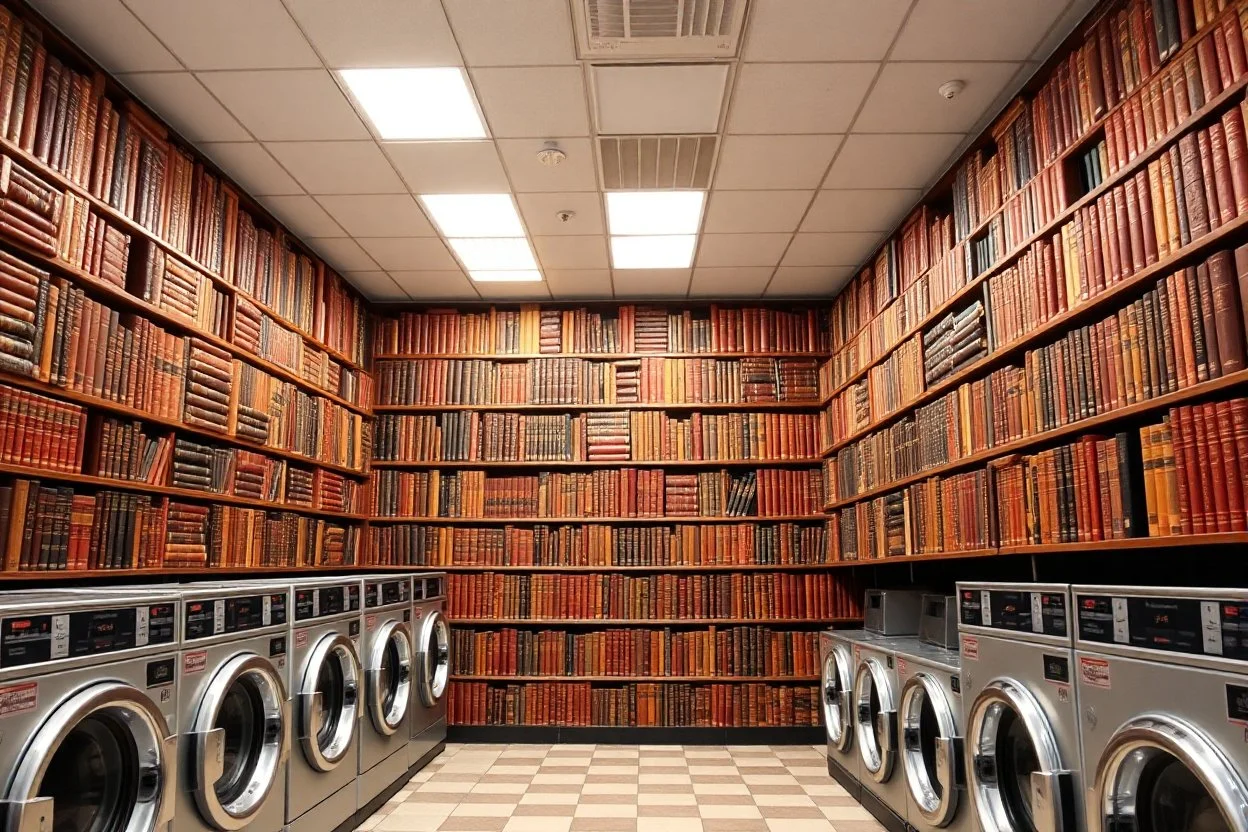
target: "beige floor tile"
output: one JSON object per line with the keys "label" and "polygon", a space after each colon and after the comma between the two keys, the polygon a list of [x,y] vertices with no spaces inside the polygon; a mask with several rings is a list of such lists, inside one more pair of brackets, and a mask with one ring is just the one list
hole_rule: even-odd
{"label": "beige floor tile", "polygon": [[570,832],[572,817],[522,817],[511,817],[503,828],[503,832]]}
{"label": "beige floor tile", "polygon": [[698,795],[729,795],[733,794],[746,795],[750,794],[749,787],[743,783],[739,784],[727,783],[694,783],[692,786],[693,792]]}
{"label": "beige floor tile", "polygon": [[691,793],[642,793],[637,796],[637,805],[670,806],[697,806],[697,797]]}
{"label": "beige floor tile", "polygon": [[534,803],[522,804],[516,806],[512,816],[569,817],[573,816],[579,805],[542,804]]}
{"label": "beige floor tile", "polygon": [[874,820],[868,811],[860,806],[822,806],[821,810],[827,819],[834,821],[841,821]]}
{"label": "beige floor tile", "polygon": [[704,832],[769,832],[766,821],[760,818],[703,818]]}
{"label": "beige floor tile", "polygon": [[509,819],[498,817],[449,817],[437,828],[442,832],[501,832]]}
{"label": "beige floor tile", "polygon": [[637,826],[637,818],[625,818],[579,817],[572,819],[571,832],[636,832]]}
{"label": "beige floor tile", "polygon": [[376,826],[374,832],[437,832],[445,819],[445,816],[401,816],[391,815],[382,819],[380,823]]}
{"label": "beige floor tile", "polygon": [[760,806],[805,806],[816,807],[815,803],[810,796],[803,794],[761,794],[754,791],[753,796],[756,804]]}
{"label": "beige floor tile", "polygon": [[476,784],[471,788],[471,793],[478,794],[515,795],[526,793],[529,783],[527,777],[525,782],[517,783],[491,782],[484,782]]}
{"label": "beige floor tile", "polygon": [[767,820],[768,827],[771,832],[838,832],[837,828],[830,822],[826,820],[808,819],[775,818]]}
{"label": "beige floor tile", "polygon": [[585,778],[585,774],[566,774],[544,773],[534,774],[532,782],[535,784],[580,784],[584,782]]}
{"label": "beige floor tile", "polygon": [[520,801],[521,805],[527,804],[538,805],[576,805],[580,798],[579,792],[565,793],[542,793],[529,790],[522,796]]}
{"label": "beige floor tile", "polygon": [[497,804],[493,803],[461,803],[450,815],[454,817],[511,817],[516,803]]}
{"label": "beige floor tile", "polygon": [[637,832],[705,832],[703,824],[701,820],[689,818],[638,818],[637,823]]}
{"label": "beige floor tile", "polygon": [[668,783],[693,783],[690,774],[671,774],[649,773],[644,773],[639,775],[638,780],[639,783],[653,784]]}
{"label": "beige floor tile", "polygon": [[752,804],[746,805],[735,805],[716,802],[704,802],[699,804],[699,810],[702,818],[731,818],[735,819],[758,818],[762,816],[758,807]]}
{"label": "beige floor tile", "polygon": [[389,816],[448,816],[458,806],[458,802],[440,802],[416,800],[410,800],[394,808]]}
{"label": "beige floor tile", "polygon": [[594,817],[598,818],[615,817],[636,817],[638,813],[636,803],[605,803],[601,804],[583,803],[575,807],[574,817]]}
{"label": "beige floor tile", "polygon": [[638,817],[676,817],[699,818],[700,814],[697,805],[640,805],[636,807]]}
{"label": "beige floor tile", "polygon": [[637,795],[639,786],[635,783],[590,783],[586,782],[582,789],[582,794],[622,794]]}

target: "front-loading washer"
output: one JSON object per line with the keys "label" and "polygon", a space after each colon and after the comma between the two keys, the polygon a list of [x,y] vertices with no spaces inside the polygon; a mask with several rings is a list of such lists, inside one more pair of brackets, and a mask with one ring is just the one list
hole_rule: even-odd
{"label": "front-loading washer", "polygon": [[847,636],[850,631],[824,630],[820,635],[821,679],[821,708],[827,739],[827,760],[829,774],[857,800],[861,786],[858,778],[859,763],[854,742],[852,696],[854,672],[853,641]]}
{"label": "front-loading washer", "polygon": [[[854,671],[850,710],[853,717],[854,744],[857,748],[858,778],[861,784],[860,802],[887,827],[904,826],[907,817],[906,786],[901,760],[898,715],[901,693],[896,667],[896,650],[914,640],[893,638],[854,641],[852,646]],[[889,823],[888,815],[892,816],[898,823]]]}
{"label": "front-loading washer", "polygon": [[447,699],[450,671],[450,632],[446,614],[446,573],[421,573],[413,576],[413,607],[412,622],[416,648],[416,662],[414,678],[409,761],[413,767],[422,766],[442,752],[447,738]]}
{"label": "front-loading washer", "polygon": [[357,802],[361,808],[385,791],[409,770],[408,746],[411,740],[412,683],[416,652],[412,634],[411,575],[384,574],[364,576],[363,581],[363,612],[364,622],[360,654],[364,672],[364,689],[365,715],[362,720],[358,757]]}

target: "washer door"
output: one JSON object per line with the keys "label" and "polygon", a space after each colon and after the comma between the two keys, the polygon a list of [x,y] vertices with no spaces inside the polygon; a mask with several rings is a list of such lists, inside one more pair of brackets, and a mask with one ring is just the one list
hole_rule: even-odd
{"label": "washer door", "polygon": [[957,736],[957,724],[953,708],[940,682],[930,674],[920,672],[908,680],[902,691],[900,714],[903,746],[902,757],[909,792],[923,818],[932,826],[943,827],[951,822],[957,812],[959,792],[964,786],[963,746],[961,737]]}
{"label": "washer door", "polygon": [[897,705],[893,682],[887,669],[881,661],[875,658],[868,658],[859,663],[854,684],[855,728],[860,756],[868,775],[876,782],[885,782],[892,774],[896,757]]}
{"label": "washer door", "polygon": [[171,736],[162,713],[144,692],[121,682],[98,682],[78,691],[51,712],[23,749],[3,801],[3,828],[9,832],[36,830],[43,832],[146,832],[167,823],[173,816],[176,778],[176,737]]}
{"label": "washer door", "polygon": [[1064,768],[1053,731],[1039,703],[1027,689],[1014,679],[1003,678],[992,680],[976,698],[969,709],[967,722],[971,793],[982,832],[1013,832],[1017,830],[1035,830],[1039,832],[1072,832],[1077,829],[1072,772]]}
{"label": "washer door", "polygon": [[427,615],[422,622],[419,640],[418,671],[418,686],[423,703],[428,707],[436,706],[444,694],[447,686],[449,675],[449,628],[445,618],[440,611],[434,611]]}
{"label": "washer door", "polygon": [[373,725],[377,732],[385,736],[395,735],[410,707],[413,648],[409,628],[400,621],[391,620],[383,624],[373,644],[366,671],[366,681],[368,708]]}
{"label": "washer door", "polygon": [[1127,722],[1113,734],[1100,757],[1090,793],[1095,803],[1090,813],[1092,832],[1108,832],[1121,829],[1151,832],[1248,832],[1248,793],[1241,775],[1208,735],[1194,725],[1169,715],[1147,714]]}
{"label": "washer door", "polygon": [[190,731],[191,788],[200,814],[207,823],[219,830],[238,830],[249,824],[263,807],[270,792],[282,773],[281,768],[288,755],[289,714],[285,687],[277,671],[267,658],[248,652],[235,656],[223,664],[208,684],[198,706]]}
{"label": "washer door", "polygon": [[843,753],[852,748],[853,730],[851,704],[853,680],[852,660],[848,646],[843,644],[835,644],[825,657],[822,678],[822,709],[829,743],[837,750]]}
{"label": "washer door", "polygon": [[306,759],[313,768],[322,772],[332,770],[346,757],[355,737],[359,714],[358,700],[360,669],[356,652],[349,638],[341,633],[329,633],[314,646],[304,667],[299,697],[300,717],[300,739]]}

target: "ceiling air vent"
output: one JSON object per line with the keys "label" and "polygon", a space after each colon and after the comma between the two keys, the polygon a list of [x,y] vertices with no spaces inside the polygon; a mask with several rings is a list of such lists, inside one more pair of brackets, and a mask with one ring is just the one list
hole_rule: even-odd
{"label": "ceiling air vent", "polygon": [[599,137],[603,190],[709,189],[718,136],[712,135],[696,136],[626,137]]}
{"label": "ceiling air vent", "polygon": [[742,29],[746,0],[573,0],[579,47],[582,59],[609,58],[613,60],[691,58],[730,58],[736,55]]}

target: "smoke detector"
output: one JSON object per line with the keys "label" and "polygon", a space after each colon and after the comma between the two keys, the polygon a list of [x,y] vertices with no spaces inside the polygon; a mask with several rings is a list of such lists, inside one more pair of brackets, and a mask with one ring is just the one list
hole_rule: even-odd
{"label": "smoke detector", "polygon": [[537,153],[537,158],[542,165],[549,167],[555,167],[562,163],[566,158],[566,153],[553,142],[547,142],[544,148]]}
{"label": "smoke detector", "polygon": [[966,84],[963,80],[951,80],[941,85],[938,89],[938,93],[947,100],[951,100],[958,96],[965,88]]}

